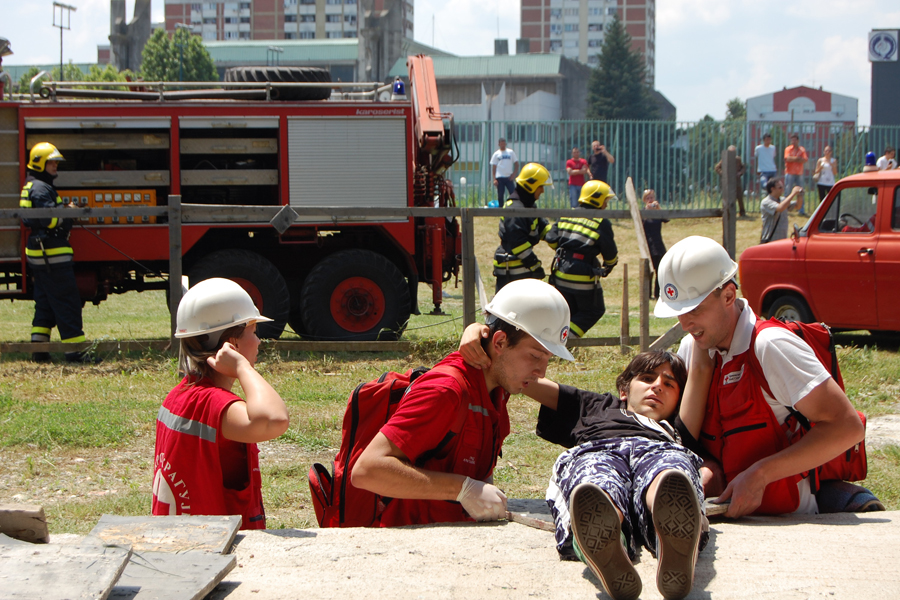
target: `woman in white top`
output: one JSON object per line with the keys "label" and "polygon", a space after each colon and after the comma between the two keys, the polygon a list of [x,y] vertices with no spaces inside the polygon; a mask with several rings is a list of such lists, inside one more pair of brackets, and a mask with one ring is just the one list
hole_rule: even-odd
{"label": "woman in white top", "polygon": [[835,174],[837,170],[837,162],[833,155],[832,149],[829,145],[824,148],[824,156],[818,159],[813,177],[816,181],[820,202],[824,199],[828,192],[835,183]]}

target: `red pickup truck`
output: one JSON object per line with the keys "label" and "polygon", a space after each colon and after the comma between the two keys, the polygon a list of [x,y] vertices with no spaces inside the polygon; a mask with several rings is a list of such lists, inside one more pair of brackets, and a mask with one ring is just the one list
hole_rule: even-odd
{"label": "red pickup truck", "polygon": [[854,174],[838,182],[802,228],[795,228],[790,238],[748,248],[739,257],[739,274],[742,293],[757,314],[806,322],[821,321],[836,329],[900,332],[900,170]]}

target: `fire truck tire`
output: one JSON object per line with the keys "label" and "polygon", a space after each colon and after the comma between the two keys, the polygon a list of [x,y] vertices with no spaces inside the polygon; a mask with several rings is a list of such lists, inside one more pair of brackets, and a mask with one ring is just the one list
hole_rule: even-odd
{"label": "fire truck tire", "polygon": [[406,279],[397,267],[382,255],[366,250],[344,250],[327,257],[318,264],[306,278],[301,295],[301,304],[304,327],[309,336],[314,339],[356,341],[397,340],[405,330],[410,314],[410,296]]}
{"label": "fire truck tire", "polygon": [[[260,83],[264,82],[283,83],[331,83],[330,73],[326,69],[309,67],[279,67],[248,66],[228,68],[225,73],[225,82]],[[297,88],[279,87],[277,97],[281,100],[324,100],[329,98],[331,94],[331,87],[307,87]]]}
{"label": "fire truck tire", "polygon": [[188,274],[191,286],[201,281],[215,277],[227,278],[236,282],[248,292],[262,315],[274,320],[258,324],[257,335],[262,339],[277,339],[281,336],[288,318],[290,305],[289,291],[282,275],[270,261],[255,252],[231,249],[215,251],[200,259],[190,270]]}

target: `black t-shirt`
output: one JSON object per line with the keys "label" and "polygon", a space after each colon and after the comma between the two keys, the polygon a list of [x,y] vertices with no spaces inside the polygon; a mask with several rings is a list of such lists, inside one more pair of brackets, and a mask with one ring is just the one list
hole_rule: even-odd
{"label": "black t-shirt", "polygon": [[643,227],[648,244],[648,248],[651,256],[662,256],[666,254],[666,250],[661,233],[661,225],[670,221],[667,219],[643,219]]}
{"label": "black t-shirt", "polygon": [[696,452],[700,448],[679,418],[675,417],[673,425],[665,421],[661,423],[625,409],[625,403],[611,393],[599,394],[560,384],[557,410],[552,410],[543,405],[540,410],[536,432],[538,436],[548,441],[570,448],[590,441],[629,437],[642,437],[656,441],[675,441]]}
{"label": "black t-shirt", "polygon": [[592,180],[599,180],[608,183],[608,173],[609,163],[605,155],[601,152],[590,155],[588,159]]}

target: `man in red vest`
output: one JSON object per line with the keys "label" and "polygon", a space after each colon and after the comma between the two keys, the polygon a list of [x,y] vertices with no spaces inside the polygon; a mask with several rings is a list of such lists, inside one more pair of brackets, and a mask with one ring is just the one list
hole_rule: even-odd
{"label": "man in red vest", "polygon": [[[692,379],[711,382],[705,406],[681,407],[682,419],[713,457],[721,463],[727,485],[719,496],[720,501],[731,501],[726,516],[737,517],[748,514],[817,513],[819,509],[807,473],[864,440],[865,428],[848,398],[805,341],[782,327],[759,328],[760,321],[744,299],[737,297],[737,266],[721,245],[708,238],[691,236],[675,244],[662,259],[658,275],[661,293],[654,312],[657,317],[677,317],[687,335],[678,350],[691,372]],[[779,444],[785,437],[779,430],[793,409],[816,425],[794,444]],[[714,487],[712,472],[704,467],[701,472],[708,496]],[[753,352],[762,370],[751,363]],[[766,380],[761,382],[756,373],[761,372]]]}
{"label": "man in red vest", "polygon": [[[458,351],[452,353],[439,363],[444,369],[433,369],[419,377],[400,401],[399,407],[365,449],[352,469],[351,485],[390,499],[377,520],[381,527],[471,520],[486,521],[506,517],[506,495],[492,484],[493,470],[510,427],[507,403],[510,394],[520,393],[544,375],[551,355],[574,361],[566,347],[570,316],[566,301],[558,291],[547,283],[534,279],[523,279],[505,285],[485,308],[490,333],[481,343],[492,364],[484,369],[467,365]],[[462,402],[469,406],[459,435],[452,435],[451,426]],[[460,371],[462,380],[445,372],[447,367]],[[436,455],[431,452],[437,446],[442,450]]]}

